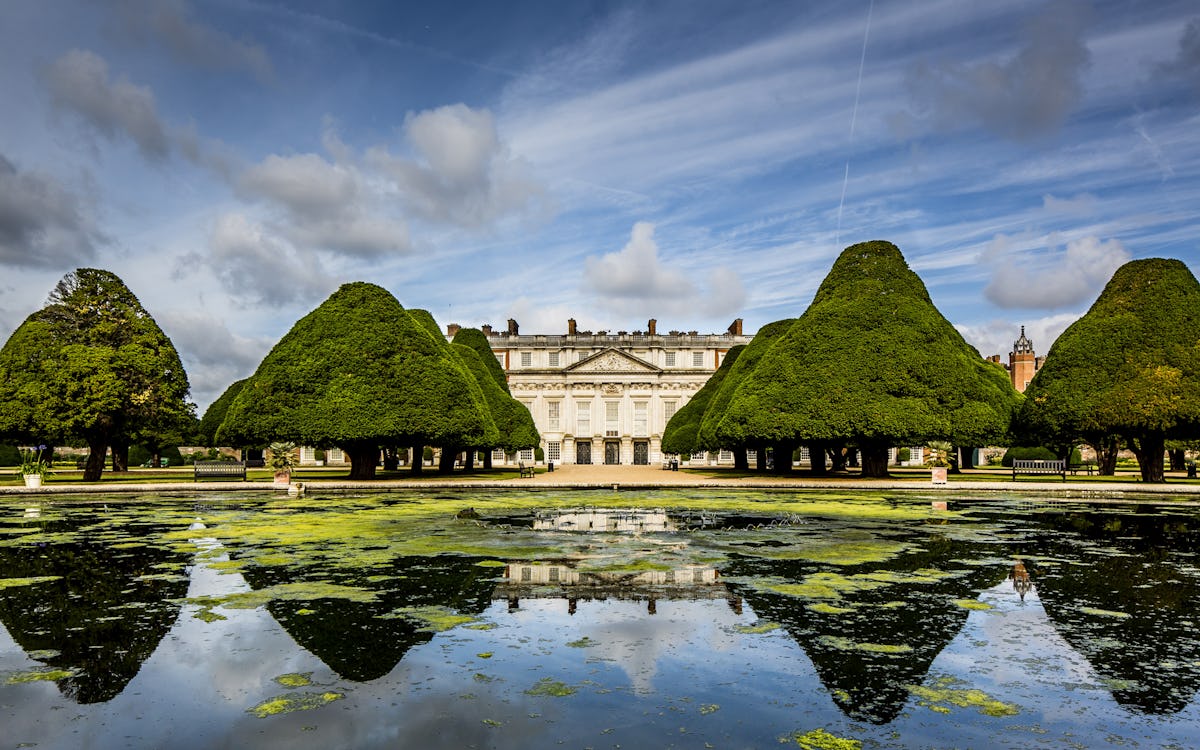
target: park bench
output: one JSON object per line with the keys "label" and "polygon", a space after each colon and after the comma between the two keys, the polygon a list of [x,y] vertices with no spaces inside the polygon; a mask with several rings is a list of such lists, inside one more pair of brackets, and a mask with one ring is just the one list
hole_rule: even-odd
{"label": "park bench", "polygon": [[1090,462],[1078,464],[1072,464],[1068,466],[1068,469],[1072,475],[1076,475],[1080,471],[1085,471],[1088,476],[1092,476],[1097,468],[1095,464]]}
{"label": "park bench", "polygon": [[1018,475],[1043,475],[1056,474],[1060,475],[1065,483],[1066,477],[1066,461],[1060,460],[1042,460],[1014,459],[1012,465],[1013,480],[1015,481]]}
{"label": "park bench", "polygon": [[198,481],[202,478],[218,478],[222,479],[231,478],[246,480],[246,465],[242,462],[220,461],[204,461],[194,463],[194,481]]}
{"label": "park bench", "polygon": [[529,477],[530,478],[534,477],[534,467],[532,464],[527,466],[524,462],[519,462],[519,478]]}

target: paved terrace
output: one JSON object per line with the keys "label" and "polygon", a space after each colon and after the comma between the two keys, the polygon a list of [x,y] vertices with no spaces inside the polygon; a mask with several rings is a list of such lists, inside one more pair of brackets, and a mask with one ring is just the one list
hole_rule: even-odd
{"label": "paved terrace", "polygon": [[[389,490],[416,489],[445,491],[491,489],[607,489],[628,490],[677,487],[733,489],[794,489],[900,491],[954,495],[982,493],[1045,494],[1094,500],[1119,499],[1127,493],[1161,495],[1200,504],[1200,483],[1169,477],[1167,484],[1143,484],[1130,475],[1129,481],[1052,479],[984,480],[951,477],[947,485],[934,485],[920,473],[899,473],[892,479],[870,480],[851,477],[811,478],[802,470],[789,477],[740,473],[725,469],[666,471],[657,466],[564,465],[549,473],[540,467],[534,478],[509,478],[500,480],[488,475],[456,475],[452,480],[440,479],[431,471],[421,480],[390,479],[365,482],[336,478],[312,480],[307,476],[301,478],[310,490]],[[52,483],[36,490],[18,486],[0,486],[0,495],[67,495],[120,493],[189,495],[201,492],[259,491],[284,492],[267,481],[191,481],[191,468],[177,469],[181,481],[121,483],[110,480],[99,483]]]}

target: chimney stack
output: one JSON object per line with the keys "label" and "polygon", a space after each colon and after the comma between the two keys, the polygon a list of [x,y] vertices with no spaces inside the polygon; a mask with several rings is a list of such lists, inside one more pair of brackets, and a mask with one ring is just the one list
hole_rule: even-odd
{"label": "chimney stack", "polygon": [[728,333],[737,336],[743,335],[743,320],[740,317],[732,322],[728,329]]}
{"label": "chimney stack", "polygon": [[657,323],[656,319],[650,319],[648,322],[648,335],[652,336],[656,335],[656,325]]}
{"label": "chimney stack", "polygon": [[484,335],[489,337],[493,335],[492,325],[488,324],[481,325],[481,330]]}
{"label": "chimney stack", "polygon": [[508,335],[513,336],[518,335],[518,324],[516,320],[510,318],[507,322],[507,331]]}
{"label": "chimney stack", "polygon": [[577,336],[577,326],[575,318],[570,318],[567,323],[568,325],[567,336]]}
{"label": "chimney stack", "polygon": [[448,337],[453,338],[461,329],[460,325],[456,323],[449,323],[446,327],[446,332]]}

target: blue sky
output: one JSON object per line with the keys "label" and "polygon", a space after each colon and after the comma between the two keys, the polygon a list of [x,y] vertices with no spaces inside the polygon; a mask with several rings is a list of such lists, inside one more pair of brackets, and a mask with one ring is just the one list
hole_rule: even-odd
{"label": "blue sky", "polygon": [[0,13],[0,336],[6,337],[66,272],[81,266],[108,268],[123,278],[177,344],[201,407],[253,368],[279,336],[343,282],[365,280],[386,286],[405,306],[429,309],[442,325],[519,322],[523,333],[564,333],[570,316],[584,329],[642,330],[652,316],[661,328],[719,332],[739,316],[750,332],[769,321],[801,314],[841,249],[856,242],[884,238],[898,245],[940,309],[983,354],[1005,353],[1023,323],[1040,352],[1089,306],[1118,265],[1136,257],[1174,257],[1200,271],[1200,8],[1193,2],[723,2],[598,2],[441,3],[238,0],[11,0]]}

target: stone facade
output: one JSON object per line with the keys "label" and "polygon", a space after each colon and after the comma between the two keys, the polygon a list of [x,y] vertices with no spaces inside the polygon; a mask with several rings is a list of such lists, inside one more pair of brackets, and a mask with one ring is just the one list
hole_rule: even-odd
{"label": "stone facade", "polygon": [[[516,321],[510,320],[506,332],[493,332],[489,326],[481,327],[506,374],[511,394],[530,409],[539,432],[545,462],[559,464],[655,464],[662,461],[661,437],[668,420],[707,382],[731,347],[749,342],[752,337],[743,335],[740,318],[723,334],[700,335],[694,331],[658,334],[655,320],[649,321],[647,332],[578,331],[574,320],[568,321],[567,335],[519,335]],[[459,326],[447,326],[447,335],[452,337]]]}
{"label": "stone facade", "polygon": [[[1024,326],[1021,326],[1019,338],[1014,342],[1006,368],[1009,373],[1013,387],[1019,392],[1023,393],[1044,362],[1045,358],[1036,356],[1032,341],[1026,337]],[[1001,364],[999,355],[992,355],[989,360],[996,363]]]}

